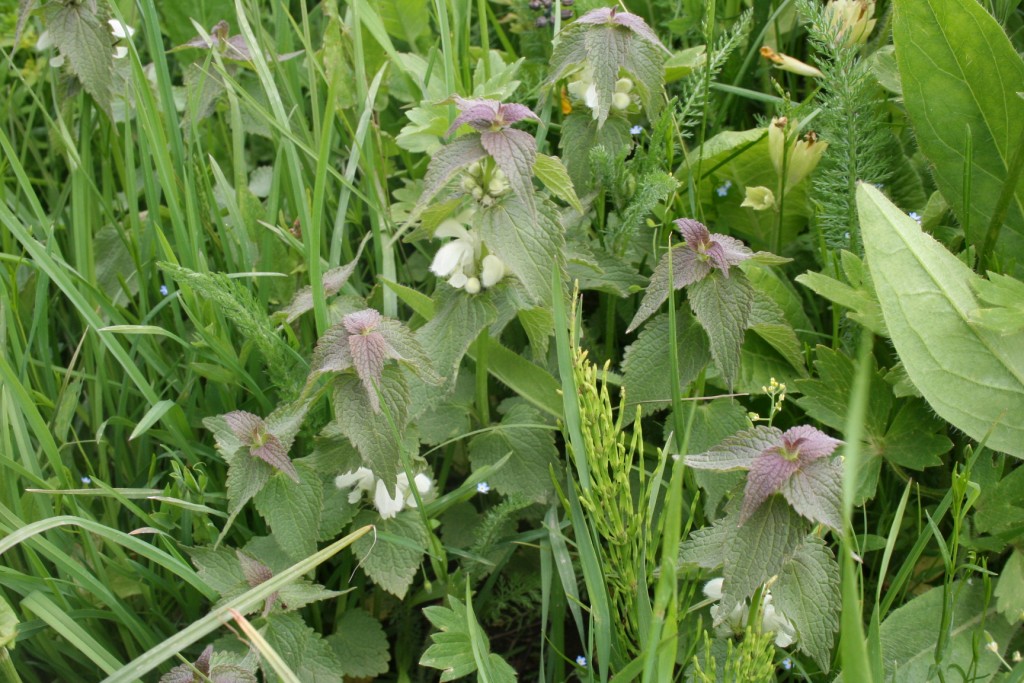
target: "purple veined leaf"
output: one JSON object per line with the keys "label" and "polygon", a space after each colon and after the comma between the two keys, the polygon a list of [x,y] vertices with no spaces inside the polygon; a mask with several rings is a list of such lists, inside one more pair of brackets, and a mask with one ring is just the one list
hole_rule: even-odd
{"label": "purple veined leaf", "polygon": [[802,467],[785,483],[780,491],[796,512],[813,522],[820,523],[837,531],[842,529],[842,516],[841,511],[843,464],[840,458],[823,458]]}
{"label": "purple veined leaf", "polygon": [[782,435],[781,430],[773,427],[759,425],[729,437],[705,453],[685,456],[685,463],[692,468],[725,471],[741,469],[749,469],[754,461],[767,449],[779,443]]}
{"label": "purple veined leaf", "polygon": [[717,233],[711,234],[703,224],[693,219],[683,218],[674,221],[680,233],[684,238],[688,249],[701,256],[705,255],[713,262],[713,266],[720,269],[727,278],[729,268],[753,257],[753,252],[739,240],[727,235]]}
{"label": "purple veined leaf", "polygon": [[250,587],[255,587],[273,578],[273,573],[269,567],[240,550],[236,550],[236,556],[238,559],[244,576],[247,583]]}
{"label": "purple veined leaf", "polygon": [[288,450],[277,436],[268,432],[264,420],[254,414],[243,411],[232,411],[222,416],[231,431],[249,450],[250,455],[264,461],[269,465],[285,473],[296,482],[299,481],[297,471],[288,456]]}
{"label": "purple veined leaf", "polygon": [[269,433],[264,433],[262,437],[250,451],[251,455],[260,459],[276,469],[285,473],[295,482],[299,481],[298,473],[290,459],[286,448],[277,437]]}
{"label": "purple veined leaf", "polygon": [[251,446],[258,436],[258,432],[264,425],[262,418],[254,414],[244,411],[232,411],[222,416],[228,426],[234,435],[247,446]]}
{"label": "purple veined leaf", "polygon": [[626,27],[649,42],[659,47],[666,52],[670,52],[661,42],[655,33],[640,16],[627,12],[618,11],[614,6],[610,8],[598,8],[590,11],[577,19],[575,23],[588,24],[615,24]]}
{"label": "purple veined leaf", "polygon": [[203,650],[195,662],[195,667],[204,675],[209,675],[210,671],[211,660],[214,649],[213,645],[209,644]]}
{"label": "purple veined leaf", "polygon": [[460,114],[455,120],[447,131],[447,135],[452,135],[462,124],[468,124],[478,132],[494,131],[506,128],[524,119],[530,119],[540,122],[539,118],[529,107],[515,103],[504,104],[492,99],[466,99],[456,95],[451,99],[460,108]]}
{"label": "purple veined leaf", "polygon": [[763,502],[772,495],[779,492],[784,484],[797,472],[799,465],[797,461],[786,459],[770,448],[751,463],[744,493],[744,497],[739,519],[739,525],[745,523]]}

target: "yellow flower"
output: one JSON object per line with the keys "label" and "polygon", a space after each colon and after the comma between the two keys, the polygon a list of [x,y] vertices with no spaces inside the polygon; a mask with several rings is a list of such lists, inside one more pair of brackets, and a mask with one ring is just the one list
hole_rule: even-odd
{"label": "yellow flower", "polygon": [[760,50],[761,55],[772,62],[776,68],[809,77],[820,77],[823,75],[820,70],[793,57],[780,53],[775,52],[770,46],[765,45]]}
{"label": "yellow flower", "polygon": [[874,18],[875,6],[875,0],[831,0],[825,10],[825,15],[828,19],[830,28],[836,30],[837,43],[847,48],[865,43],[876,23]]}

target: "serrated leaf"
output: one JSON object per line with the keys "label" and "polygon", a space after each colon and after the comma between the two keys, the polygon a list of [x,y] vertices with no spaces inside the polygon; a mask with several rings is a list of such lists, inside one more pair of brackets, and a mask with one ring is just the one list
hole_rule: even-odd
{"label": "serrated leaf", "polygon": [[438,193],[464,168],[488,155],[487,150],[482,146],[479,134],[471,134],[457,138],[437,151],[432,157],[426,174],[424,178],[424,190],[409,220],[413,220]]}
{"label": "serrated leaf", "polygon": [[500,656],[489,652],[489,639],[465,604],[449,595],[449,607],[433,606],[424,608],[423,613],[440,632],[431,635],[432,643],[420,658],[419,665],[442,670],[440,681],[445,682],[467,676],[477,671],[477,661],[474,652],[474,641],[481,649],[489,670],[486,675],[480,672],[480,679],[503,683],[516,680],[516,674]]}
{"label": "serrated leaf", "polygon": [[266,486],[254,498],[256,509],[267,522],[278,544],[295,562],[304,559],[315,552],[320,523],[323,489],[321,481],[313,470],[300,463],[301,476],[298,483],[280,476],[272,477]]}
{"label": "serrated leaf", "polygon": [[373,678],[388,672],[390,659],[389,643],[381,624],[377,619],[361,609],[348,609],[337,622],[334,633],[326,639],[342,664],[339,674],[355,678]]}
{"label": "serrated leaf", "polygon": [[494,322],[497,316],[497,311],[489,296],[468,296],[445,285],[440,285],[435,316],[415,333],[422,349],[432,359],[437,371],[449,378],[445,390],[454,387],[461,362],[467,350],[482,330]]}
{"label": "serrated leaf", "polygon": [[559,35],[559,40],[552,55],[550,83],[557,81],[585,64],[593,69],[593,80],[597,95],[595,113],[599,128],[608,120],[616,85],[622,69],[631,76],[650,118],[654,119],[660,106],[660,92],[664,75],[662,66],[667,56],[667,51],[641,17],[625,12],[617,12],[613,9],[603,8],[590,11],[568,26]]}
{"label": "serrated leaf", "polygon": [[238,560],[245,580],[249,587],[254,587],[263,583],[273,577],[273,572],[263,563],[247,554],[240,551],[236,551],[236,557]]}
{"label": "serrated leaf", "polygon": [[581,291],[592,290],[601,291],[620,297],[625,297],[641,289],[647,282],[646,278],[638,274],[635,267],[624,259],[612,255],[599,245],[570,237],[566,247],[567,268],[570,282],[578,281]]}
{"label": "serrated leaf", "polygon": [[783,433],[779,429],[763,425],[758,425],[726,438],[716,446],[703,453],[685,456],[686,465],[694,468],[724,471],[743,469],[749,469],[756,459],[766,450],[779,442]]}
{"label": "serrated leaf", "polygon": [[759,336],[770,345],[802,375],[806,376],[806,369],[802,345],[795,332],[781,308],[767,293],[755,288],[753,305],[749,322],[749,329]]}
{"label": "serrated leaf", "polygon": [[726,551],[723,569],[724,582],[721,615],[728,615],[736,604],[752,596],[755,590],[774,576],[780,574],[789,558],[806,533],[807,527],[781,496],[773,496],[764,504],[756,515],[741,526],[736,526],[739,516],[734,513],[722,520],[722,526],[734,528],[734,532],[725,545]]}
{"label": "serrated leaf", "polygon": [[[331,296],[338,293],[351,276],[359,262],[364,247],[368,241],[369,234],[362,240],[353,259],[347,264],[333,268],[323,273],[321,284],[325,296]],[[312,286],[307,286],[296,292],[289,304],[278,311],[274,316],[282,316],[284,324],[291,324],[301,316],[313,308]]]}
{"label": "serrated leaf", "polygon": [[408,440],[415,440],[415,435],[407,430],[409,395],[405,380],[398,368],[392,365],[384,368],[378,387],[394,423],[394,429],[385,412],[373,412],[365,391],[354,376],[342,376],[336,381],[334,395],[336,425],[358,450],[362,458],[363,464],[371,470],[376,478],[384,482],[390,495],[394,495],[397,484],[397,476],[401,468],[400,448],[415,445],[410,443],[400,443],[397,437],[402,436]]}
{"label": "serrated leaf", "polygon": [[753,290],[743,272],[735,271],[728,278],[717,271],[689,286],[688,293],[691,308],[707,334],[710,342],[711,355],[726,381],[731,386],[736,379],[739,369],[741,349],[753,302]]}
{"label": "serrated leaf", "polygon": [[797,646],[814,660],[823,671],[828,671],[835,634],[839,627],[839,609],[841,602],[839,587],[839,567],[831,551],[821,539],[812,536],[805,539],[786,562],[778,581],[772,587],[774,605],[795,627],[798,635]]}
{"label": "serrated leaf", "polygon": [[577,195],[572,181],[566,168],[558,157],[541,154],[537,154],[534,162],[533,173],[551,193],[568,204],[580,214],[584,214],[584,209]]}
{"label": "serrated leaf", "polygon": [[713,569],[723,565],[727,552],[728,543],[736,533],[729,524],[723,522],[693,530],[680,545],[679,560],[680,564],[695,564],[700,567],[708,569]]}
{"label": "serrated leaf", "polygon": [[491,487],[508,496],[520,496],[538,502],[546,502],[554,492],[549,469],[557,462],[558,452],[555,446],[553,432],[546,428],[546,420],[534,407],[519,402],[510,408],[496,428],[473,438],[469,446],[469,457],[474,469],[494,464],[511,452],[512,458],[487,479]]}
{"label": "serrated leaf", "polygon": [[[1005,183],[1009,181],[1009,204],[995,251],[1008,259],[1018,258],[1024,248],[1024,175],[1010,176],[1014,158],[1024,143],[1024,101],[1014,93],[1024,85],[1024,62],[998,22],[980,4],[946,0],[899,0],[893,4],[893,36],[904,101],[920,150],[931,163],[935,182],[965,228],[967,243],[981,247],[999,208]],[[964,183],[965,168],[970,175],[970,186]],[[964,196],[965,186],[970,188],[970,198]]]}
{"label": "serrated leaf", "polygon": [[[336,683],[338,679],[338,671],[342,665],[332,649],[314,630],[308,627],[297,613],[273,613],[267,617],[267,622],[262,630],[262,634],[269,644],[284,660],[303,683]],[[264,674],[268,683],[281,680],[269,667],[264,666]]]}
{"label": "serrated leaf", "polygon": [[[667,314],[662,314],[650,321],[638,336],[635,342],[626,348],[622,365],[623,379],[629,419],[631,419],[636,405],[641,405],[645,415],[669,406],[671,402],[672,379],[666,371],[669,361],[669,320]],[[681,391],[694,380],[710,359],[707,337],[695,319],[685,311],[681,311],[676,315],[677,333],[677,351]]]}
{"label": "serrated leaf", "polygon": [[533,192],[532,178],[536,155],[536,142],[530,134],[519,129],[504,128],[496,131],[481,132],[480,143],[508,179],[510,186],[524,204],[532,204]]}
{"label": "serrated leaf", "polygon": [[1007,560],[1001,572],[994,591],[997,609],[1008,621],[1015,622],[1019,621],[1024,611],[1024,553],[1018,550],[1014,550]]}
{"label": "serrated leaf", "polygon": [[584,195],[592,189],[593,177],[590,159],[591,151],[601,145],[612,155],[616,155],[631,145],[630,124],[626,119],[617,116],[609,118],[600,128],[597,121],[587,114],[573,113],[563,120],[559,145],[566,168],[578,193]]}
{"label": "serrated leaf", "polygon": [[517,311],[516,315],[527,335],[531,350],[531,355],[534,361],[542,363],[546,358],[550,340],[554,330],[554,319],[550,309],[543,307],[535,307]]}
{"label": "serrated leaf", "polygon": [[109,113],[112,96],[114,63],[113,58],[113,37],[103,17],[97,15],[97,3],[84,2],[70,3],[46,3],[47,27],[61,55],[65,57],[68,67],[99,106]]}
{"label": "serrated leaf", "polygon": [[839,458],[823,458],[798,469],[784,484],[780,490],[784,497],[799,514],[813,522],[820,523],[835,530],[842,530],[842,519],[841,510],[843,465]]}
{"label": "serrated leaf", "polygon": [[890,203],[876,188],[862,183],[857,189],[857,201],[868,264],[894,346],[915,386],[939,415],[977,441],[985,440],[987,447],[1024,458],[1024,351],[1024,333],[1006,337],[969,325],[968,314],[979,306],[970,285],[979,278],[965,265],[919,228],[916,222]]}
{"label": "serrated leaf", "polygon": [[200,577],[223,598],[239,594],[248,584],[238,559],[233,550],[222,547],[216,549],[211,546],[200,546],[189,549],[189,553]]}
{"label": "serrated leaf", "polygon": [[553,215],[553,208],[541,203],[534,212],[533,207],[509,195],[502,201],[478,213],[482,239],[487,246],[523,284],[531,303],[540,305],[549,304],[551,300],[551,274],[554,268],[564,269],[564,239],[561,226]]}
{"label": "serrated leaf", "polygon": [[428,539],[419,511],[407,510],[390,519],[383,519],[374,512],[365,511],[356,517],[353,528],[359,528],[367,524],[375,524],[378,534],[367,534],[353,543],[353,554],[360,560],[360,565],[374,583],[400,599],[404,598],[419,568],[427,546]]}

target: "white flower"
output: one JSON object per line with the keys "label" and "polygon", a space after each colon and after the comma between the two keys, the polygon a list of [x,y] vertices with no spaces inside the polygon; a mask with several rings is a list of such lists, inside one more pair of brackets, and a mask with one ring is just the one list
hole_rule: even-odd
{"label": "white flower", "polygon": [[771,189],[761,186],[755,187],[747,187],[744,201],[739,205],[742,207],[749,207],[756,211],[762,211],[772,208],[775,204],[775,196]]}
{"label": "white flower", "polygon": [[504,263],[496,256],[492,254],[489,254],[483,258],[482,267],[481,282],[483,286],[488,288],[493,286],[503,279],[506,273],[506,268]]}
{"label": "white flower", "polygon": [[773,604],[771,604],[771,597],[770,593],[766,593],[765,600],[762,610],[762,631],[768,633],[775,633],[775,644],[781,648],[786,648],[793,644],[796,640],[796,630],[792,623],[776,610]]}
{"label": "white flower", "polygon": [[[433,481],[426,473],[420,473],[414,476],[413,482],[422,499],[426,502],[433,499]],[[414,508],[417,507],[416,497],[408,483],[407,476],[403,473],[398,476],[399,488],[403,488],[407,493],[405,501],[406,506]]]}
{"label": "white flower", "polygon": [[134,28],[116,19],[109,19],[108,23],[111,28],[111,31],[114,36],[119,39],[124,39],[132,37],[136,31]]}
{"label": "white flower", "polygon": [[383,480],[377,480],[374,498],[374,504],[383,520],[393,518],[403,509],[405,495],[401,488],[396,486],[394,497],[388,492],[387,487]]}
{"label": "white flower", "polygon": [[53,39],[48,30],[45,30],[39,34],[35,48],[38,51],[43,51],[53,46]]}
{"label": "white flower", "polygon": [[[775,644],[782,649],[788,647],[796,643],[797,635],[795,627],[785,616],[774,607],[771,592],[767,589],[762,593],[761,608],[761,632],[775,634]],[[727,616],[721,616],[722,607],[720,603],[710,606],[710,613],[715,624],[722,624],[735,634],[740,633],[746,628],[749,615],[749,609],[746,601],[740,601]],[[724,578],[717,578],[709,581],[703,587],[704,595],[712,600],[721,601],[723,593]]]}
{"label": "white flower", "polygon": [[476,263],[480,256],[482,245],[479,235],[467,229],[463,223],[468,221],[472,213],[464,212],[457,217],[443,221],[435,232],[435,237],[451,237],[456,239],[445,244],[438,250],[430,267],[431,272],[440,277],[448,278],[448,282],[452,287],[459,288],[465,287],[469,277],[477,275]]}
{"label": "white flower", "polygon": [[481,289],[481,284],[480,280],[476,277],[469,277],[466,281],[464,287],[465,291],[469,294],[477,294]]}
{"label": "white flower", "polygon": [[578,666],[585,668],[587,665],[587,660],[585,656],[579,655],[575,660]]}
{"label": "white flower", "polygon": [[490,487],[486,481],[482,481],[477,484],[476,488],[478,493],[485,494],[489,493]]}
{"label": "white flower", "polygon": [[352,488],[348,500],[351,505],[357,503],[364,493],[371,491],[374,487],[374,476],[371,470],[365,467],[359,467],[358,469],[336,477],[335,482],[336,486],[340,489]]}

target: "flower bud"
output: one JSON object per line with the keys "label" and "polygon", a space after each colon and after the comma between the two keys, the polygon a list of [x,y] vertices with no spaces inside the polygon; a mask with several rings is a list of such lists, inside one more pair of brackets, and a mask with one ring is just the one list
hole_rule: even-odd
{"label": "flower bud", "polygon": [[631,103],[631,98],[627,93],[617,92],[612,95],[612,106],[617,109],[624,110],[628,108]]}
{"label": "flower bud", "polygon": [[500,281],[506,275],[506,269],[504,264],[496,255],[489,254],[483,258],[482,265],[482,272],[481,277],[483,286],[488,288],[492,287]]}
{"label": "flower bud", "polygon": [[786,143],[788,121],[786,117],[777,117],[772,119],[768,129],[768,133],[769,155],[777,174],[781,177],[783,172]]}
{"label": "flower bud", "polygon": [[632,80],[628,78],[622,78],[617,80],[616,84],[614,89],[616,93],[623,93],[628,94],[632,91],[634,84]]}
{"label": "flower bud", "polygon": [[836,31],[836,44],[845,47],[851,47],[865,43],[876,23],[874,18],[875,6],[875,0],[833,0],[825,7],[825,15],[829,23],[829,27]]}
{"label": "flower bud", "polygon": [[775,204],[775,199],[774,194],[771,189],[761,186],[751,187],[746,188],[746,195],[744,200],[740,206],[751,208],[756,211],[762,211],[772,208]]}
{"label": "flower bud", "polygon": [[479,279],[475,277],[469,277],[466,281],[464,287],[465,291],[470,294],[477,294],[481,289],[481,283]]}
{"label": "flower bud", "polygon": [[760,50],[761,55],[773,63],[775,67],[787,71],[800,75],[811,77],[820,77],[823,75],[820,70],[793,57],[780,53],[775,52],[770,46],[765,45]]}
{"label": "flower bud", "polygon": [[827,142],[819,141],[817,135],[811,130],[800,140],[794,143],[789,155],[786,184],[789,187],[796,185],[815,169],[828,146]]}

